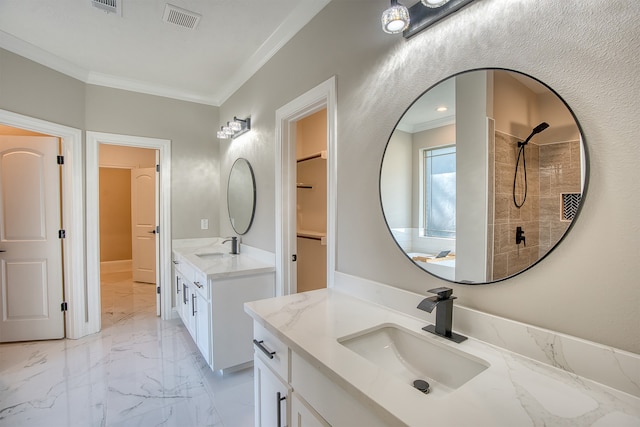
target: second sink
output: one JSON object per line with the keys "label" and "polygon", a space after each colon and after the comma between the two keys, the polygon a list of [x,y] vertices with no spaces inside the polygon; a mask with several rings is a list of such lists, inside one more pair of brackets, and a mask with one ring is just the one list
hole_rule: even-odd
{"label": "second sink", "polygon": [[207,253],[202,253],[196,254],[196,256],[202,259],[212,259],[226,257],[230,256],[230,254],[222,252],[211,252]]}
{"label": "second sink", "polygon": [[460,387],[489,367],[487,362],[429,337],[425,337],[395,325],[384,324],[372,330],[366,331],[338,339],[341,344],[403,381],[412,384],[416,380],[426,380],[430,385],[431,390],[430,395],[439,396],[449,393]]}

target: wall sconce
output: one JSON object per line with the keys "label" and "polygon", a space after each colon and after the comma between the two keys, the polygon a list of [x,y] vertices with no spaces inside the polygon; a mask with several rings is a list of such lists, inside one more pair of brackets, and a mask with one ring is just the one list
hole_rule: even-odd
{"label": "wall sconce", "polygon": [[399,4],[397,0],[391,0],[391,6],[383,12],[382,19],[383,30],[388,33],[397,33],[402,32],[404,38],[408,39],[436,22],[457,11],[474,0],[422,0],[407,9],[406,7]]}
{"label": "wall sconce", "polygon": [[226,126],[222,126],[220,131],[217,132],[217,139],[227,139],[231,138],[234,139],[239,136],[247,132],[251,129],[251,120],[249,116],[245,119],[240,119],[234,116],[234,121],[228,122]]}

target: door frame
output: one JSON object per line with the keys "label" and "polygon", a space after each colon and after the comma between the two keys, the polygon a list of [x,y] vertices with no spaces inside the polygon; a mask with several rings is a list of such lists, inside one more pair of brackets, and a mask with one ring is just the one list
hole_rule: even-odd
{"label": "door frame", "polygon": [[85,279],[84,256],[84,207],[82,147],[82,130],[15,113],[0,109],[0,123],[9,126],[52,136],[60,138],[65,165],[62,169],[61,175],[62,181],[62,218],[66,236],[62,243],[63,251],[63,271],[64,275],[63,286],[64,295],[68,305],[68,309],[65,319],[65,334],[67,338],[76,339],[95,332],[89,323],[89,314],[86,309],[87,305],[87,283]]}
{"label": "door frame", "polygon": [[337,112],[336,89],[336,77],[334,76],[278,109],[276,115],[275,177],[276,239],[276,296],[296,293],[296,287],[291,278],[295,269],[291,257],[296,246],[296,232],[294,228],[296,215],[295,194],[296,158],[295,122],[325,108],[327,109],[327,276],[327,287],[333,287],[336,258],[337,176],[337,147],[336,132]]}
{"label": "door frame", "polygon": [[[158,150],[160,170],[159,175],[160,185],[159,198],[159,220],[160,232],[158,236],[159,242],[159,258],[157,268],[160,281],[160,291],[162,319],[167,320],[172,318],[171,295],[170,291],[171,277],[171,162],[170,154],[171,140],[98,132],[86,131],[86,175],[87,179],[86,188],[87,196],[86,200],[87,258],[88,304],[88,312],[101,314],[100,287],[100,244],[99,221],[99,145],[103,144],[152,149]],[[100,316],[91,319],[100,331]]]}

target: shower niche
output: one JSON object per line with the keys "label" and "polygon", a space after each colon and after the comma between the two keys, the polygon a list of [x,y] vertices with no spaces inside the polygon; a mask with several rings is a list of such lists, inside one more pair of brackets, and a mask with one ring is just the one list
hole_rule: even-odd
{"label": "shower niche", "polygon": [[[580,128],[575,116],[558,94],[539,80],[515,71],[502,69],[483,69],[464,72],[446,79],[430,88],[415,100],[398,122],[388,141],[381,165],[380,182],[381,203],[387,226],[397,245],[419,267],[441,278],[457,283],[478,284],[496,282],[518,274],[536,264],[553,250],[569,230],[579,213],[587,181],[587,160]],[[447,153],[448,160],[438,153]]]}

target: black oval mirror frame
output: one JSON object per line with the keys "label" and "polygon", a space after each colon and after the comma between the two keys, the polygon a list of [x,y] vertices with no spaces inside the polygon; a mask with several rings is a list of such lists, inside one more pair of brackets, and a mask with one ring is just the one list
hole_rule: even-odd
{"label": "black oval mirror frame", "polygon": [[246,234],[250,228],[254,219],[256,202],[256,186],[254,173],[250,163],[245,158],[237,158],[230,171],[227,192],[227,198],[229,219],[235,232],[240,235]]}

